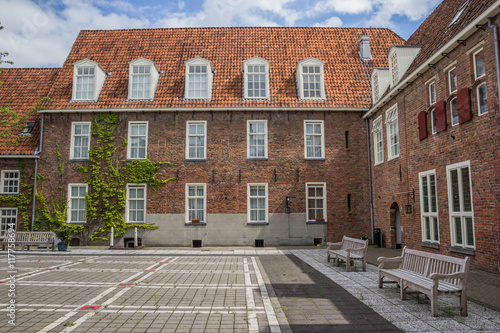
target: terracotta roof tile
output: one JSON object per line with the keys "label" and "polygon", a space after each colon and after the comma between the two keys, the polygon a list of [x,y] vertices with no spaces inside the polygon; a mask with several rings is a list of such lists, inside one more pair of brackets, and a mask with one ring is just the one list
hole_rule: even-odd
{"label": "terracotta roof tile", "polygon": [[[404,40],[388,29],[348,28],[177,28],[173,29],[152,29],[81,31],[50,92],[51,102],[49,109],[149,108],[232,107],[291,107],[368,108],[371,103],[371,92],[368,67],[387,67],[387,52],[390,45],[402,45]],[[97,102],[71,102],[73,71],[73,63],[87,58],[98,63],[110,74],[106,79]],[[128,85],[128,63],[140,57],[154,61],[162,72],[159,78],[154,101],[127,101]],[[199,56],[213,62],[214,70],[212,101],[184,100],[185,61]],[[326,101],[301,101],[298,97],[295,73],[297,62],[314,56],[324,62]],[[270,61],[270,87],[271,101],[249,101],[243,99],[242,80],[243,61],[257,56]],[[370,36],[372,59],[363,65],[358,53],[360,39],[362,35]]]}
{"label": "terracotta roof tile", "polygon": [[[49,68],[47,69],[4,69],[0,74],[0,82],[3,82],[0,86],[0,107],[9,107],[19,114],[29,111],[41,98],[47,96],[50,88],[59,70],[55,68]],[[0,143],[0,155],[32,155],[38,146],[40,129],[39,113],[27,120],[36,120],[31,136],[26,136],[16,144],[9,144],[4,137]],[[0,130],[5,126],[10,126],[10,123],[2,124],[2,121],[11,119],[6,119],[6,115],[0,115]]]}

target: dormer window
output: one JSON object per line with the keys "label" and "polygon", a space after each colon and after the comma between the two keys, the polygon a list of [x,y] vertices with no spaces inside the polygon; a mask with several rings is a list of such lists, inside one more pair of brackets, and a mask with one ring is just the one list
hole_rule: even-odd
{"label": "dormer window", "polygon": [[253,58],[245,61],[244,64],[244,99],[270,99],[269,88],[269,62],[263,59],[258,57]]}
{"label": "dormer window", "polygon": [[185,94],[185,99],[200,99],[209,100],[211,99],[212,83],[213,76],[212,71],[212,62],[202,58],[195,58],[186,62],[186,71]]}
{"label": "dormer window", "polygon": [[33,129],[35,124],[35,121],[27,121],[24,128],[22,130],[20,134],[21,135],[31,135]]}
{"label": "dormer window", "polygon": [[144,58],[139,58],[129,63],[129,89],[128,100],[153,100],[158,80],[158,69],[154,62],[151,61]]}
{"label": "dormer window", "polygon": [[393,86],[397,84],[399,80],[398,71],[397,54],[395,50],[390,57],[390,66],[391,70],[392,86]]}
{"label": "dormer window", "polygon": [[379,96],[379,86],[378,82],[379,82],[378,76],[378,72],[375,71],[372,76],[372,86],[373,92],[372,90],[373,97],[373,101],[374,103],[378,101],[380,97]]}
{"label": "dormer window", "polygon": [[298,75],[298,82],[299,98],[308,100],[309,99],[325,99],[324,78],[324,62],[314,58],[310,58],[299,62],[297,71]]}
{"label": "dormer window", "polygon": [[77,101],[97,101],[101,88],[104,83],[106,76],[105,70],[97,63],[88,59],[86,59],[78,62],[74,63],[74,68],[73,87],[72,100]]}

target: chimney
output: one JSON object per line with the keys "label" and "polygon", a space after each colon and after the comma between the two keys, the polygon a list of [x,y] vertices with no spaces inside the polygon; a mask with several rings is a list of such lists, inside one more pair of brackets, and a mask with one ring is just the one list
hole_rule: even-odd
{"label": "chimney", "polygon": [[360,43],[360,48],[359,53],[362,60],[371,60],[372,58],[372,56],[370,50],[370,40],[369,42],[370,37],[368,36],[361,36]]}

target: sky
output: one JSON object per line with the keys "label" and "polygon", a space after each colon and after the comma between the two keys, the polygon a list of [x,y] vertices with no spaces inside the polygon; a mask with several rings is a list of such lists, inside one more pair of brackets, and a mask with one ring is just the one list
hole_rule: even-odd
{"label": "sky", "polygon": [[[5,60],[14,61],[13,67],[61,67],[73,44],[80,30],[97,29],[118,29],[141,28],[253,26],[338,27],[383,27],[391,29],[406,40],[442,0],[141,0],[0,0],[0,21],[4,28],[0,33],[0,51],[9,53]],[[10,66],[3,63],[2,67]]]}

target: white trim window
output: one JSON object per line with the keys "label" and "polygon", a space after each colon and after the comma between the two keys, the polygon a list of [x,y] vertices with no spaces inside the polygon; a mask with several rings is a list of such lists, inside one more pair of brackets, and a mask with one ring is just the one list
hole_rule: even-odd
{"label": "white trim window", "polygon": [[485,76],[485,65],[484,52],[482,48],[480,50],[476,51],[473,55],[474,65],[474,69],[475,79],[481,78],[481,77]]}
{"label": "white trim window", "polygon": [[18,170],[3,170],[1,174],[1,194],[8,194],[6,195],[15,194],[19,194],[20,176],[20,174]]}
{"label": "white trim window", "polygon": [[429,87],[429,105],[432,105],[436,103],[436,87],[435,82],[431,82],[428,87]]}
{"label": "white trim window", "polygon": [[126,215],[126,223],[146,223],[146,199],[147,189],[146,184],[127,184],[127,192]]}
{"label": "white trim window", "polygon": [[86,223],[86,194],[88,190],[88,184],[68,184],[68,218],[68,223]]}
{"label": "white trim window", "polygon": [[322,218],[326,221],[327,212],[326,203],[326,183],[306,183],[306,202],[307,222],[314,222],[318,219]]}
{"label": "white trim window", "polygon": [[148,131],[148,121],[144,122],[129,122],[128,135],[128,154],[127,158],[130,160],[141,159],[146,159],[147,153]]}
{"label": "white trim window", "polygon": [[248,223],[268,223],[268,183],[248,183],[247,186]]}
{"label": "white trim window", "polygon": [[482,83],[477,87],[476,92],[477,92],[478,110],[479,115],[484,115],[484,114],[488,113],[487,97],[486,84],[487,83]]}
{"label": "white trim window", "polygon": [[213,77],[212,68],[212,62],[202,58],[195,58],[186,62],[185,99],[192,99],[211,100],[212,84]]}
{"label": "white trim window", "polygon": [[269,61],[263,59],[259,57],[254,57],[244,62],[244,99],[269,99]]}
{"label": "white trim window", "polygon": [[298,75],[299,97],[300,99],[311,100],[325,100],[324,73],[324,62],[314,58],[309,58],[299,62],[298,66],[297,75]]}
{"label": "white trim window", "polygon": [[204,224],[206,221],[206,183],[193,183],[191,184],[186,184],[185,193],[185,198],[186,223],[192,223],[192,219],[197,219]]}
{"label": "white trim window", "polygon": [[439,234],[438,211],[437,199],[436,180],[435,170],[428,171],[419,173],[420,196],[421,210],[422,234],[422,241],[426,242],[439,243]]}
{"label": "white trim window", "polygon": [[396,49],[390,56],[389,58],[390,60],[391,76],[392,82],[392,86],[395,86],[399,81],[398,64],[397,59],[398,61],[397,53]]}
{"label": "white trim window", "polygon": [[320,120],[304,120],[304,133],[305,159],[325,159],[325,149],[324,126],[324,121]]}
{"label": "white trim window", "polygon": [[435,114],[435,110],[434,108],[430,111],[431,127],[432,134],[436,134],[437,133],[436,122]]}
{"label": "white trim window", "polygon": [[449,94],[450,93],[451,94],[457,91],[457,78],[456,67],[455,67],[448,71]]}
{"label": "white trim window", "polygon": [[451,238],[453,246],[468,248],[475,248],[472,194],[470,167],[470,161],[467,161],[447,166],[446,168],[447,172],[448,196],[450,217],[451,229]]}
{"label": "white trim window", "polygon": [[268,159],[268,147],[267,120],[247,120],[247,159]]}
{"label": "white trim window", "polygon": [[386,111],[386,124],[387,138],[388,160],[395,159],[393,158],[399,157],[399,139],[398,118],[398,114],[397,105]]}
{"label": "white trim window", "polygon": [[187,121],[186,126],[186,160],[206,160],[207,156],[206,154],[207,146],[207,121]]}
{"label": "white trim window", "polygon": [[452,126],[458,125],[459,123],[459,118],[457,102],[457,96],[450,101],[450,110],[451,122]]}
{"label": "white trim window", "polygon": [[379,116],[378,118],[373,121],[372,128],[374,147],[374,157],[375,165],[381,164],[384,160],[383,143],[382,120],[382,116]]}
{"label": "white trim window", "polygon": [[4,208],[0,209],[0,237],[2,238],[6,236],[7,230],[12,229],[16,230],[17,228],[17,217],[18,213],[17,208]]}
{"label": "white trim window", "polygon": [[88,153],[90,146],[90,136],[91,122],[73,122],[72,125],[71,136],[70,159],[75,160],[88,160]]}
{"label": "white trim window", "polygon": [[97,101],[98,98],[106,77],[106,71],[97,63],[88,59],[84,59],[73,64],[74,68],[73,75],[73,79],[72,100],[77,101]]}
{"label": "white trim window", "polygon": [[129,83],[128,100],[152,100],[154,96],[159,75],[159,71],[155,63],[142,57],[129,62]]}

